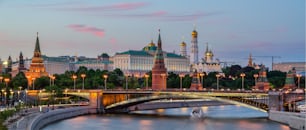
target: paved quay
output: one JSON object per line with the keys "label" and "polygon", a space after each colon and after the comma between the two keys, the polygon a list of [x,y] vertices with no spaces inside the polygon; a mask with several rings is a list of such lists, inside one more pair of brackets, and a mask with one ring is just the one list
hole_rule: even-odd
{"label": "paved quay", "polygon": [[9,122],[7,126],[8,130],[25,130],[30,122],[32,122],[33,119],[37,116],[41,114],[43,113],[39,112],[39,109],[37,108],[33,108],[29,109],[25,110],[27,111],[23,110],[22,112],[17,113],[12,117],[15,117],[17,120],[12,121],[14,122],[6,121]]}

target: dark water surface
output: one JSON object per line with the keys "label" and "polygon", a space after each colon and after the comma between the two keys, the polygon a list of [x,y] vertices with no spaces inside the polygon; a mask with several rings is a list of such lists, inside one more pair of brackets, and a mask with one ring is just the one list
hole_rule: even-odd
{"label": "dark water surface", "polygon": [[227,105],[221,106],[200,107],[205,114],[205,118],[199,119],[191,118],[190,114],[193,108],[190,108],[160,109],[151,111],[140,111],[134,112],[130,114],[117,114],[95,115],[91,115],[81,116],[56,122],[45,127],[43,130],[290,130],[290,128],[286,125],[271,121],[267,119],[267,113],[262,112],[239,106],[235,105]]}

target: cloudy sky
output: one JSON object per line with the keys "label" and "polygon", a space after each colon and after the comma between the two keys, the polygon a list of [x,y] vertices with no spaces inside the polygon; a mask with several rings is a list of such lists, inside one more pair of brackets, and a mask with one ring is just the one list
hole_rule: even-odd
{"label": "cloudy sky", "polygon": [[[42,53],[48,56],[75,55],[90,57],[95,57],[104,52],[108,53],[112,55],[116,52],[121,52],[129,49],[136,50],[141,49],[151,41],[157,41],[158,31],[160,27],[164,51],[179,53],[179,44],[184,40],[187,44],[188,54],[190,51],[191,32],[195,27],[198,32],[199,52],[199,57],[202,58],[207,41],[216,58],[218,58],[222,61],[235,62],[242,65],[246,65],[249,53],[255,56],[279,56],[282,58],[276,58],[274,62],[301,61],[305,61],[305,0],[186,0],[128,0],[103,0],[28,0],[24,1],[20,0],[0,0],[0,58],[5,61],[10,54],[14,60],[18,57],[20,51],[23,51],[25,57],[32,57],[35,44],[36,32],[39,32]],[[271,65],[271,58],[255,57],[255,62]]]}

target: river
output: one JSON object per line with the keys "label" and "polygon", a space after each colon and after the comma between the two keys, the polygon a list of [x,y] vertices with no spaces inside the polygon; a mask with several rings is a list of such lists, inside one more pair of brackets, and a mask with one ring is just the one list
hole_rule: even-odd
{"label": "river", "polygon": [[267,119],[267,113],[256,111],[251,109],[236,105],[226,105],[222,106],[218,106],[200,107],[205,114],[205,118],[199,119],[190,118],[190,114],[193,108],[185,108],[163,109],[154,110],[146,111],[138,111],[128,114],[115,114],[93,115],[88,115],[76,117],[56,122],[47,126],[42,129],[45,130],[291,130],[288,126]]}

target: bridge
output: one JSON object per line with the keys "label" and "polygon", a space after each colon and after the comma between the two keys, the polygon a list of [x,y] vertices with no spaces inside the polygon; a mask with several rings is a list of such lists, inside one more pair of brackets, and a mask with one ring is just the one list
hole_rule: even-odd
{"label": "bridge", "polygon": [[[284,105],[295,101],[304,100],[305,98],[304,92],[300,94],[296,94],[292,95],[280,92],[273,92],[267,93],[263,92],[241,91],[177,91],[173,90],[163,91],[130,90],[108,90],[104,91],[100,90],[71,90],[63,92],[64,95],[81,97],[89,101],[89,105],[98,109],[105,112],[128,112],[138,110],[148,110],[148,108],[143,105],[151,105],[150,109],[167,108],[190,107],[194,106],[198,106],[199,103],[193,103],[193,99],[202,99],[207,101],[201,105],[235,104],[257,110],[261,111],[266,112],[270,110],[280,110]],[[50,97],[52,93],[36,90],[31,90],[26,93],[30,97],[36,97],[38,100],[42,98]],[[167,102],[157,102],[155,101],[170,100]],[[208,102],[213,101],[215,102]]]}

